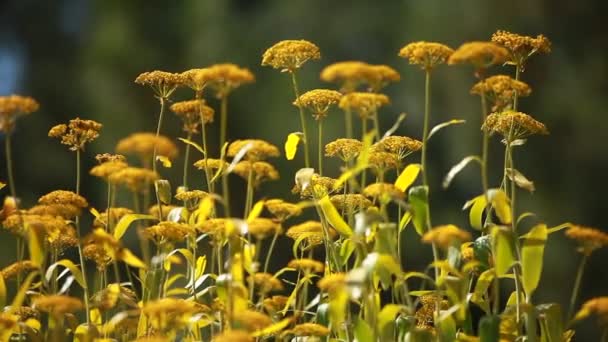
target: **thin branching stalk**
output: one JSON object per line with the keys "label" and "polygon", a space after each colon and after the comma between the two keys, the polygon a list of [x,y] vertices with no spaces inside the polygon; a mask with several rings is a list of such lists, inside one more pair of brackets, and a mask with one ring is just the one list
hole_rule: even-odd
{"label": "thin branching stalk", "polygon": [[[80,217],[76,215],[75,220],[76,231],[78,240],[79,241],[77,245],[83,280],[83,286],[84,298],[86,317],[87,327],[90,323],[89,308],[90,310],[89,299],[89,294],[87,282],[86,267],[84,260],[82,249],[81,235],[80,230]],[[76,194],[80,196],[81,170],[81,151],[79,148],[76,152]]]}
{"label": "thin branching stalk", "polygon": [[571,295],[569,305],[568,313],[566,317],[567,321],[571,320],[573,316],[574,311],[580,290],[580,287],[586,264],[588,260],[589,256],[586,252],[582,258],[577,269],[577,271],[573,289]]}
{"label": "thin branching stalk", "polygon": [[[309,136],[308,138],[306,123],[304,109],[303,107],[298,105],[301,124],[302,131],[304,136],[303,142],[305,159],[305,167],[310,167],[309,144]],[[295,70],[290,72],[292,80],[292,84],[295,97],[296,101],[300,96],[297,79],[296,72]]]}

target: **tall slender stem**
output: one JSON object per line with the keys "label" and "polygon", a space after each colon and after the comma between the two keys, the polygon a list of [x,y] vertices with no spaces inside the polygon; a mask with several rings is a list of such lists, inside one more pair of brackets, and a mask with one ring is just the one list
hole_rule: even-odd
{"label": "tall slender stem", "polygon": [[[305,167],[310,168],[309,146],[309,142],[306,125],[304,110],[302,106],[298,106],[301,124],[302,129],[304,137],[303,143],[305,156]],[[290,72],[292,77],[292,82],[294,93],[296,100],[300,97],[297,80],[296,74],[295,70]]]}
{"label": "tall slender stem", "polygon": [[5,135],[5,155],[7,167],[7,172],[10,192],[12,197],[16,202],[16,189],[13,172],[13,164],[11,146],[11,134],[10,132]]}
{"label": "tall slender stem", "polygon": [[574,310],[580,289],[582,278],[584,271],[589,255],[585,253],[579,264],[571,296],[569,305],[568,314],[565,318],[569,321],[573,316]]}
{"label": "tall slender stem", "polygon": [[219,148],[221,149],[225,143],[226,142],[227,128],[227,111],[228,99],[227,95],[223,96],[222,96],[221,100],[220,127],[221,125],[220,136],[220,143]]}
{"label": "tall slender stem", "polygon": [[377,109],[376,109],[373,114],[372,117],[374,124],[375,133],[376,139],[378,142],[380,139],[380,128]]}
{"label": "tall slender stem", "polygon": [[[367,118],[363,117],[361,123],[362,121],[362,135],[361,139],[362,141],[364,140],[367,133]],[[363,190],[366,186],[367,171],[366,173],[367,168],[364,168],[361,173],[361,190]]]}
{"label": "tall slender stem", "polygon": [[319,117],[318,122],[318,157],[319,175],[323,176],[323,136],[322,138],[323,130],[323,119]]}
{"label": "tall slender stem", "polygon": [[271,256],[277,240],[279,234],[279,230],[277,230],[274,235],[270,244],[267,255],[265,260],[264,267],[264,273],[267,273],[270,261]]}
{"label": "tall slender stem", "polygon": [[[86,267],[84,260],[82,249],[81,241],[80,226],[80,217],[76,215],[75,221],[77,236],[79,242],[77,246],[78,246],[79,260],[80,261],[83,279],[83,285],[85,308],[87,325],[88,327],[90,323],[89,310],[89,294],[87,282]],[[76,152],[76,194],[80,196],[81,170],[81,151],[79,148]]]}
{"label": "tall slender stem", "polygon": [[425,105],[424,114],[422,150],[421,155],[421,159],[423,179],[423,184],[428,187],[427,170],[426,157],[427,153],[427,149],[428,131],[430,111],[430,83],[431,75],[428,69],[425,74]]}
{"label": "tall slender stem", "polygon": [[[165,97],[159,97],[160,105],[160,110],[156,133],[156,140],[160,134],[160,130],[162,125],[163,117],[165,109],[166,99]],[[156,164],[157,150],[157,144],[155,141],[153,152],[153,156],[152,161],[153,171],[156,172],[157,170]]]}
{"label": "tall slender stem", "polygon": [[345,124],[346,138],[351,139],[353,136],[353,132],[352,113],[349,107],[344,111],[345,117]]}
{"label": "tall slender stem", "polygon": [[[189,162],[190,148],[190,144],[186,144],[183,169],[183,179],[182,184],[185,190],[189,189],[188,188],[188,176]],[[191,141],[192,137],[192,133],[190,131],[187,136],[187,140]]]}

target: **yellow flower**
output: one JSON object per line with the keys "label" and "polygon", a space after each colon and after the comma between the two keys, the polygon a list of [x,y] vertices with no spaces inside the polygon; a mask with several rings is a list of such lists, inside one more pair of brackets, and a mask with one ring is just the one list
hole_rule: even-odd
{"label": "yellow flower", "polygon": [[447,250],[447,248],[455,244],[457,244],[471,240],[471,234],[468,232],[461,229],[454,225],[449,224],[435,227],[427,232],[422,236],[422,241],[425,243],[430,244],[432,243],[442,248]]}
{"label": "yellow flower", "polygon": [[270,199],[263,202],[269,212],[274,216],[281,222],[293,216],[298,216],[302,213],[302,209],[298,205],[291,203],[286,202],[281,199]]}
{"label": "yellow flower", "polygon": [[369,65],[364,68],[367,69],[366,76],[366,81],[369,86],[369,90],[373,92],[377,92],[392,82],[398,82],[401,78],[399,73],[394,69],[386,65]]}
{"label": "yellow flower", "polygon": [[434,42],[429,42],[421,41],[408,44],[401,49],[399,53],[400,57],[408,59],[410,64],[420,65],[423,70],[430,71],[438,65],[446,63],[446,62],[454,50],[447,46],[446,45]]}
{"label": "yellow flower", "polygon": [[347,275],[344,273],[334,273],[325,276],[317,282],[317,286],[321,291],[329,293],[334,293],[339,291],[343,289],[347,284]]}
{"label": "yellow flower", "polygon": [[38,269],[38,267],[32,262],[28,260],[23,261],[19,261],[12,264],[6,267],[0,271],[0,275],[6,280],[16,277],[19,274],[21,274]]}
{"label": "yellow flower", "polygon": [[157,149],[157,155],[168,157],[170,159],[176,158],[178,153],[178,147],[167,137],[160,135],[156,137],[155,133],[141,132],[138,133],[134,133],[125,138],[121,139],[116,146],[116,152],[124,154],[134,154],[138,156],[142,162],[144,166],[147,165],[152,157],[155,145]]}
{"label": "yellow flower", "polygon": [[519,81],[505,75],[495,75],[480,81],[473,86],[471,90],[471,94],[476,94],[482,96],[487,96],[488,99],[494,103],[492,110],[495,111],[502,111],[510,109],[516,94],[519,97],[525,97],[530,95],[532,89],[525,82]]}
{"label": "yellow flower", "polygon": [[100,271],[104,271],[113,259],[113,258],[104,247],[93,243],[90,243],[83,246],[82,252],[85,259],[91,260],[95,263],[98,270]]}
{"label": "yellow flower", "polygon": [[222,63],[213,65],[209,67],[200,69],[194,69],[187,71],[181,74],[186,78],[186,84],[194,90],[200,93],[204,88],[208,86],[214,90],[217,98],[222,98],[227,96],[235,89],[245,84],[253,83],[255,78],[251,71],[245,68],[242,68],[237,65],[229,63]]}
{"label": "yellow flower", "polygon": [[172,242],[178,242],[183,241],[189,236],[193,235],[195,231],[190,225],[186,224],[169,221],[163,221],[158,224],[144,229],[143,233],[144,237],[155,240],[157,243]]}
{"label": "yellow flower", "polygon": [[96,161],[101,164],[103,163],[110,162],[126,162],[126,157],[120,154],[116,154],[104,153],[102,154],[97,154],[95,157]]}
{"label": "yellow flower", "polygon": [[205,309],[194,302],[182,299],[180,299],[167,297],[153,301],[148,301],[143,307],[141,312],[149,318],[151,324],[157,329],[162,330],[167,328],[176,329],[180,329],[190,324],[191,317]]}
{"label": "yellow flower", "polygon": [[378,198],[382,202],[387,202],[393,199],[401,199],[405,197],[405,195],[402,191],[395,187],[395,185],[390,183],[374,183],[367,186],[363,191],[363,195],[373,198]]}
{"label": "yellow flower", "polygon": [[222,240],[226,236],[229,219],[221,218],[212,218],[205,221],[200,225],[195,228],[200,232],[208,234],[212,236],[217,240]]}
{"label": "yellow flower", "polygon": [[448,61],[449,65],[469,63],[472,64],[475,68],[477,70],[485,69],[491,66],[502,64],[507,61],[508,55],[508,51],[502,47],[492,42],[476,41],[465,43],[458,48],[450,57]]}
{"label": "yellow flower", "polygon": [[379,172],[381,172],[392,169],[396,169],[399,165],[399,159],[398,155],[390,152],[386,152],[380,151],[373,149],[369,155],[369,166]]}
{"label": "yellow flower", "polygon": [[259,293],[264,294],[274,291],[279,291],[283,290],[283,285],[280,280],[269,273],[262,273],[258,272],[253,275],[253,280],[250,275],[248,280],[253,282],[258,289]]}
{"label": "yellow flower", "polygon": [[[297,225],[292,226],[287,230],[286,235],[295,241],[296,241],[302,238],[305,245],[301,245],[303,250],[322,244],[324,241],[324,234],[322,225],[319,221],[315,221],[309,220]],[[328,228],[327,234],[330,239],[332,239],[337,235],[336,231],[332,228]]]}
{"label": "yellow flower", "polygon": [[315,60],[320,59],[320,49],[314,44],[305,40],[284,40],[275,44],[264,52],[261,64],[264,66],[269,65],[276,69],[292,72],[299,68],[309,60]]}
{"label": "yellow flower", "polygon": [[583,305],[582,310],[595,314],[599,317],[602,322],[608,322],[608,296],[599,297],[593,298],[587,301]]}
{"label": "yellow flower", "polygon": [[291,334],[299,337],[312,336],[321,337],[329,335],[330,331],[328,328],[322,325],[314,323],[303,323],[295,326],[291,329],[283,333],[283,335]]}
{"label": "yellow flower", "polygon": [[580,245],[579,251],[584,254],[589,255],[597,249],[608,246],[608,234],[600,230],[588,227],[576,225],[572,225],[566,232],[565,235],[569,238],[577,241]]}
{"label": "yellow flower", "polygon": [[509,63],[522,66],[529,57],[537,53],[541,53],[548,54],[551,50],[551,43],[548,38],[543,35],[539,35],[535,38],[521,35],[502,30],[499,30],[491,36],[491,41],[506,48],[509,51],[510,57]]}
{"label": "yellow flower", "polygon": [[32,215],[37,215],[60,216],[65,219],[72,219],[77,216],[81,215],[81,208],[75,206],[70,204],[51,204],[49,205],[38,205],[34,206],[27,210],[27,214]]}
{"label": "yellow flower", "polygon": [[270,157],[277,157],[280,155],[279,150],[276,146],[266,141],[258,139],[247,139],[243,140],[236,140],[230,144],[227,151],[227,155],[230,157],[234,157],[244,148],[249,145],[249,147],[245,155],[245,159],[252,161],[261,161],[266,159]]}
{"label": "yellow flower", "polygon": [[481,128],[491,133],[499,133],[506,139],[514,140],[527,138],[528,136],[535,135],[545,135],[550,134],[544,124],[534,119],[530,116],[524,113],[512,111],[506,111],[506,112],[490,114]]}
{"label": "yellow flower", "polygon": [[217,170],[221,168],[225,170],[228,166],[228,163],[220,159],[208,158],[206,159],[201,159],[197,161],[193,164],[196,168],[200,170],[204,170],[206,169],[212,171],[213,171]]}
{"label": "yellow flower", "polygon": [[188,133],[193,134],[198,133],[198,128],[201,124],[201,119],[205,124],[213,122],[214,114],[214,110],[205,104],[203,100],[190,100],[188,101],[183,101],[172,104],[170,108],[182,121],[183,125],[183,130]]}
{"label": "yellow flower", "polygon": [[270,317],[263,313],[251,310],[244,310],[240,311],[234,312],[233,320],[236,325],[241,328],[245,329],[249,331],[254,331],[264,329],[272,324],[272,320]]}
{"label": "yellow flower", "polygon": [[171,96],[177,87],[182,86],[185,82],[185,78],[180,74],[155,70],[151,72],[145,72],[141,74],[135,79],[135,83],[151,87],[157,96],[165,99]]}
{"label": "yellow flower", "polygon": [[336,179],[328,177],[321,176],[317,174],[313,174],[311,177],[310,182],[306,187],[302,188],[301,184],[297,183],[292,189],[292,193],[296,194],[299,193],[302,198],[319,198],[327,194],[339,191],[342,187],[341,185],[338,189],[334,189],[334,184],[336,183]]}
{"label": "yellow flower", "polygon": [[404,136],[389,136],[384,138],[374,145],[377,150],[389,152],[397,155],[399,160],[402,160],[410,154],[414,152],[419,151],[422,147],[422,142],[415,139]]}
{"label": "yellow flower", "polygon": [[351,211],[355,211],[367,208],[373,205],[371,201],[364,196],[360,194],[339,194],[331,197],[330,199],[333,205],[339,210]]}
{"label": "yellow flower", "polygon": [[103,125],[93,120],[85,120],[78,118],[70,120],[69,125],[62,124],[52,127],[49,131],[48,136],[54,138],[60,138],[62,144],[70,146],[71,151],[84,150],[85,144],[94,140],[99,136],[99,132]]}
{"label": "yellow flower", "polygon": [[109,178],[110,183],[124,186],[132,192],[141,193],[147,192],[149,187],[155,180],[159,179],[159,175],[153,171],[145,168],[127,167],[111,174]]}
{"label": "yellow flower", "polygon": [[282,310],[285,306],[288,300],[288,297],[281,295],[276,295],[269,298],[265,298],[263,302],[263,308],[271,314],[273,314],[278,311]]}
{"label": "yellow flower", "polygon": [[365,83],[368,77],[368,64],[360,61],[345,61],[343,62],[337,62],[326,67],[321,71],[320,78],[326,82],[336,83],[340,85],[340,91],[343,93],[349,93],[355,91],[360,85]]}
{"label": "yellow flower", "polygon": [[255,341],[254,337],[247,332],[239,330],[227,330],[222,333],[217,335],[213,337],[212,342],[253,342]]}
{"label": "yellow flower", "polygon": [[39,198],[38,203],[45,205],[52,205],[56,204],[65,205],[71,205],[80,208],[84,208],[88,207],[88,203],[85,198],[71,191],[61,190],[57,190],[49,193]]}
{"label": "yellow flower", "polygon": [[101,178],[107,181],[112,174],[121,170],[128,167],[127,163],[123,161],[107,161],[93,167],[89,172],[93,176]]}
{"label": "yellow flower", "polygon": [[39,105],[37,101],[30,97],[17,95],[12,95],[8,96],[0,96],[0,132],[8,133],[10,134],[14,129],[17,117],[33,113],[39,109]]}
{"label": "yellow flower", "polygon": [[325,156],[335,157],[334,156],[339,157],[342,161],[347,162],[357,157],[361,151],[363,146],[362,142],[356,139],[352,139],[340,138],[325,145]]}
{"label": "yellow flower", "polygon": [[343,96],[339,103],[339,107],[344,110],[349,110],[358,114],[363,119],[371,118],[373,114],[377,112],[381,107],[390,103],[389,99],[386,95],[373,93],[353,92]]}
{"label": "yellow flower", "polygon": [[248,232],[254,236],[258,239],[263,239],[276,233],[280,232],[281,226],[272,220],[267,218],[256,218],[249,221],[248,224]]}
{"label": "yellow flower", "polygon": [[292,103],[296,106],[306,108],[311,111],[316,120],[322,119],[326,116],[328,111],[331,106],[336,104],[340,101],[342,94],[336,91],[327,89],[314,89],[303,94]]}
{"label": "yellow flower", "polygon": [[60,316],[68,313],[72,313],[81,310],[83,307],[82,301],[80,299],[63,295],[50,295],[46,296],[41,296],[33,300],[33,307],[38,310],[49,313],[54,316]]}
{"label": "yellow flower", "polygon": [[[166,220],[168,215],[173,209],[177,208],[177,206],[171,205],[161,205],[161,213],[160,217],[161,217],[165,220]],[[155,204],[148,208],[148,214],[153,215],[151,216],[158,217],[159,215],[158,204]]]}
{"label": "yellow flower", "polygon": [[266,162],[262,161],[251,162],[249,161],[241,161],[235,165],[233,172],[248,181],[249,173],[252,172],[253,182],[253,187],[258,187],[262,183],[271,180],[275,180],[279,179],[279,174],[277,170],[270,164]]}
{"label": "yellow flower", "polygon": [[323,272],[324,268],[324,264],[320,262],[313,259],[303,258],[297,259],[292,260],[288,263],[288,267],[293,268],[297,270],[302,271],[306,273],[310,272],[319,273]]}

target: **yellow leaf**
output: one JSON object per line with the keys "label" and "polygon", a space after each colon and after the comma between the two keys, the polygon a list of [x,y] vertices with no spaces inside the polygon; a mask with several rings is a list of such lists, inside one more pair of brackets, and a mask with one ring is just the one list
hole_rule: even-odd
{"label": "yellow leaf", "polygon": [[45,276],[47,280],[50,280],[53,274],[53,272],[57,266],[63,266],[69,269],[72,274],[77,282],[84,288],[86,285],[80,268],[74,264],[71,260],[67,259],[63,259],[51,265],[47,269]]}
{"label": "yellow leaf", "polygon": [[116,225],[114,229],[114,237],[119,240],[125,233],[131,224],[133,222],[137,220],[147,219],[148,220],[157,220],[158,218],[154,216],[141,214],[129,214],[122,217]]}
{"label": "yellow leaf", "polygon": [[98,210],[93,207],[92,206],[89,210],[92,215],[96,218],[98,218],[102,215],[98,212]]}
{"label": "yellow leaf", "polygon": [[524,290],[528,297],[531,296],[537,287],[542,273],[544,250],[548,233],[546,224],[540,224],[532,228],[528,236],[523,244],[521,257],[522,267],[522,282]]}
{"label": "yellow leaf", "polygon": [[302,135],[303,134],[298,132],[296,133],[290,133],[288,136],[284,146],[286,158],[288,160],[293,160],[295,157],[297,151],[297,147],[301,139]]}
{"label": "yellow leaf", "polygon": [[203,275],[206,267],[206,264],[207,260],[205,255],[198,257],[196,262],[195,275],[195,279],[197,279]]}
{"label": "yellow leaf", "polygon": [[251,244],[247,244],[243,246],[243,266],[245,270],[249,273],[254,273],[253,270],[253,266],[255,259],[256,253],[259,251],[256,251],[255,245]]}
{"label": "yellow leaf", "polygon": [[259,337],[263,336],[276,334],[284,329],[293,321],[293,317],[289,317],[284,319],[269,326],[261,330],[259,330],[255,331],[252,335],[254,337]]}
{"label": "yellow leaf", "polygon": [[160,161],[163,166],[163,167],[167,168],[171,168],[172,167],[172,163],[170,159],[168,157],[159,155],[159,156],[156,157],[157,161]]}
{"label": "yellow leaf", "polygon": [[119,252],[117,256],[119,260],[120,260],[133,267],[144,269],[148,268],[147,267],[143,261],[142,261],[133,254],[128,250],[128,249],[124,248],[119,251]]}
{"label": "yellow leaf", "polygon": [[25,325],[32,329],[36,331],[40,331],[41,327],[41,323],[36,319],[34,318],[30,318],[25,321]]}
{"label": "yellow leaf", "polygon": [[28,244],[30,255],[30,259],[35,266],[41,266],[46,254],[45,250],[44,239],[44,233],[43,228],[38,225],[28,225]]}
{"label": "yellow leaf", "polygon": [[399,231],[401,231],[410,223],[412,219],[412,215],[410,211],[406,211],[403,215],[399,223]]}
{"label": "yellow leaf", "polygon": [[486,199],[485,195],[480,195],[465,203],[464,209],[468,209],[466,208],[471,207],[469,214],[469,219],[470,225],[474,228],[478,230],[482,230],[482,215],[486,206]]}
{"label": "yellow leaf", "polygon": [[3,182],[0,181],[0,189],[4,188],[7,184]]}
{"label": "yellow leaf", "polygon": [[421,164],[409,164],[401,173],[393,185],[403,192],[405,192],[409,186],[411,186],[416,179],[421,169]]}
{"label": "yellow leaf", "polygon": [[393,304],[386,304],[379,313],[378,318],[378,329],[381,333],[384,328],[388,323],[392,322],[397,314],[405,309],[405,307],[401,305]]}
{"label": "yellow leaf", "polygon": [[94,308],[90,310],[89,315],[91,322],[92,323],[96,325],[101,325],[102,323],[102,317],[101,313],[98,308]]}
{"label": "yellow leaf", "polygon": [[253,207],[247,218],[247,222],[251,222],[250,221],[255,219],[258,218],[262,211],[263,210],[265,201],[263,200],[261,200],[257,202],[256,203]]}
{"label": "yellow leaf", "polygon": [[511,209],[508,197],[504,191],[497,189],[489,189],[488,192],[488,196],[496,214],[500,220],[504,224],[511,224],[512,220],[511,213]]}
{"label": "yellow leaf", "polygon": [[197,209],[194,213],[192,217],[195,219],[196,224],[202,224],[208,217],[211,213],[214,207],[214,202],[212,196],[206,196],[202,201],[201,200]]}
{"label": "yellow leaf", "polygon": [[319,205],[320,205],[326,219],[332,226],[335,229],[341,234],[347,237],[349,237],[353,234],[352,230],[340,215],[337,210],[331,202],[327,194],[319,201]]}
{"label": "yellow leaf", "polygon": [[177,139],[185,143],[192,146],[204,155],[205,155],[205,152],[201,146],[194,142],[190,140],[183,138],[179,138]]}
{"label": "yellow leaf", "polygon": [[32,271],[28,276],[22,283],[21,287],[15,296],[14,295],[13,301],[7,313],[10,314],[14,313],[18,308],[20,308],[25,298],[27,292],[30,288],[30,286],[33,280],[40,273],[37,271]]}
{"label": "yellow leaf", "polygon": [[6,285],[5,283],[4,278],[0,273],[0,306],[2,309],[6,305],[7,291]]}
{"label": "yellow leaf", "polygon": [[492,232],[494,244],[493,245],[493,251],[496,276],[501,277],[505,274],[515,261],[512,245],[512,234],[509,228],[495,227]]}

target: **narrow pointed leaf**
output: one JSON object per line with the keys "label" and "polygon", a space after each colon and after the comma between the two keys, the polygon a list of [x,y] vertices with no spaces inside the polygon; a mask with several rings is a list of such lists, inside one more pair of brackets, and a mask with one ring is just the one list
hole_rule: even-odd
{"label": "narrow pointed leaf", "polygon": [[531,229],[529,236],[523,243],[522,252],[522,281],[523,287],[527,295],[530,297],[538,285],[542,271],[543,264],[544,250],[547,238],[547,226],[544,224],[539,224]]}
{"label": "narrow pointed leaf", "polygon": [[421,169],[421,164],[409,164],[401,173],[393,185],[401,191],[404,192],[413,184],[417,177]]}
{"label": "narrow pointed leaf", "polygon": [[122,217],[116,225],[114,229],[114,237],[117,239],[121,239],[129,227],[134,221],[141,220],[157,220],[159,217],[149,215],[139,214],[129,214]]}
{"label": "narrow pointed leaf", "polygon": [[331,224],[334,229],[344,236],[349,237],[353,234],[352,230],[344,220],[332,203],[327,195],[320,199],[319,204],[327,221]]}
{"label": "narrow pointed leaf", "polygon": [[506,171],[507,177],[517,185],[517,186],[530,192],[534,192],[535,188],[534,183],[527,178],[519,171],[517,169],[507,168]]}
{"label": "narrow pointed leaf", "polygon": [[460,119],[453,119],[439,124],[433,127],[429,133],[427,140],[429,139],[436,133],[440,130],[451,125],[459,124],[463,124],[467,121]]}
{"label": "narrow pointed leaf", "polygon": [[481,160],[478,156],[468,156],[464,158],[460,161],[460,162],[453,166],[450,170],[446,175],[443,181],[442,185],[444,189],[447,189],[456,175],[462,171],[471,161],[476,161],[481,165],[482,161]]}

